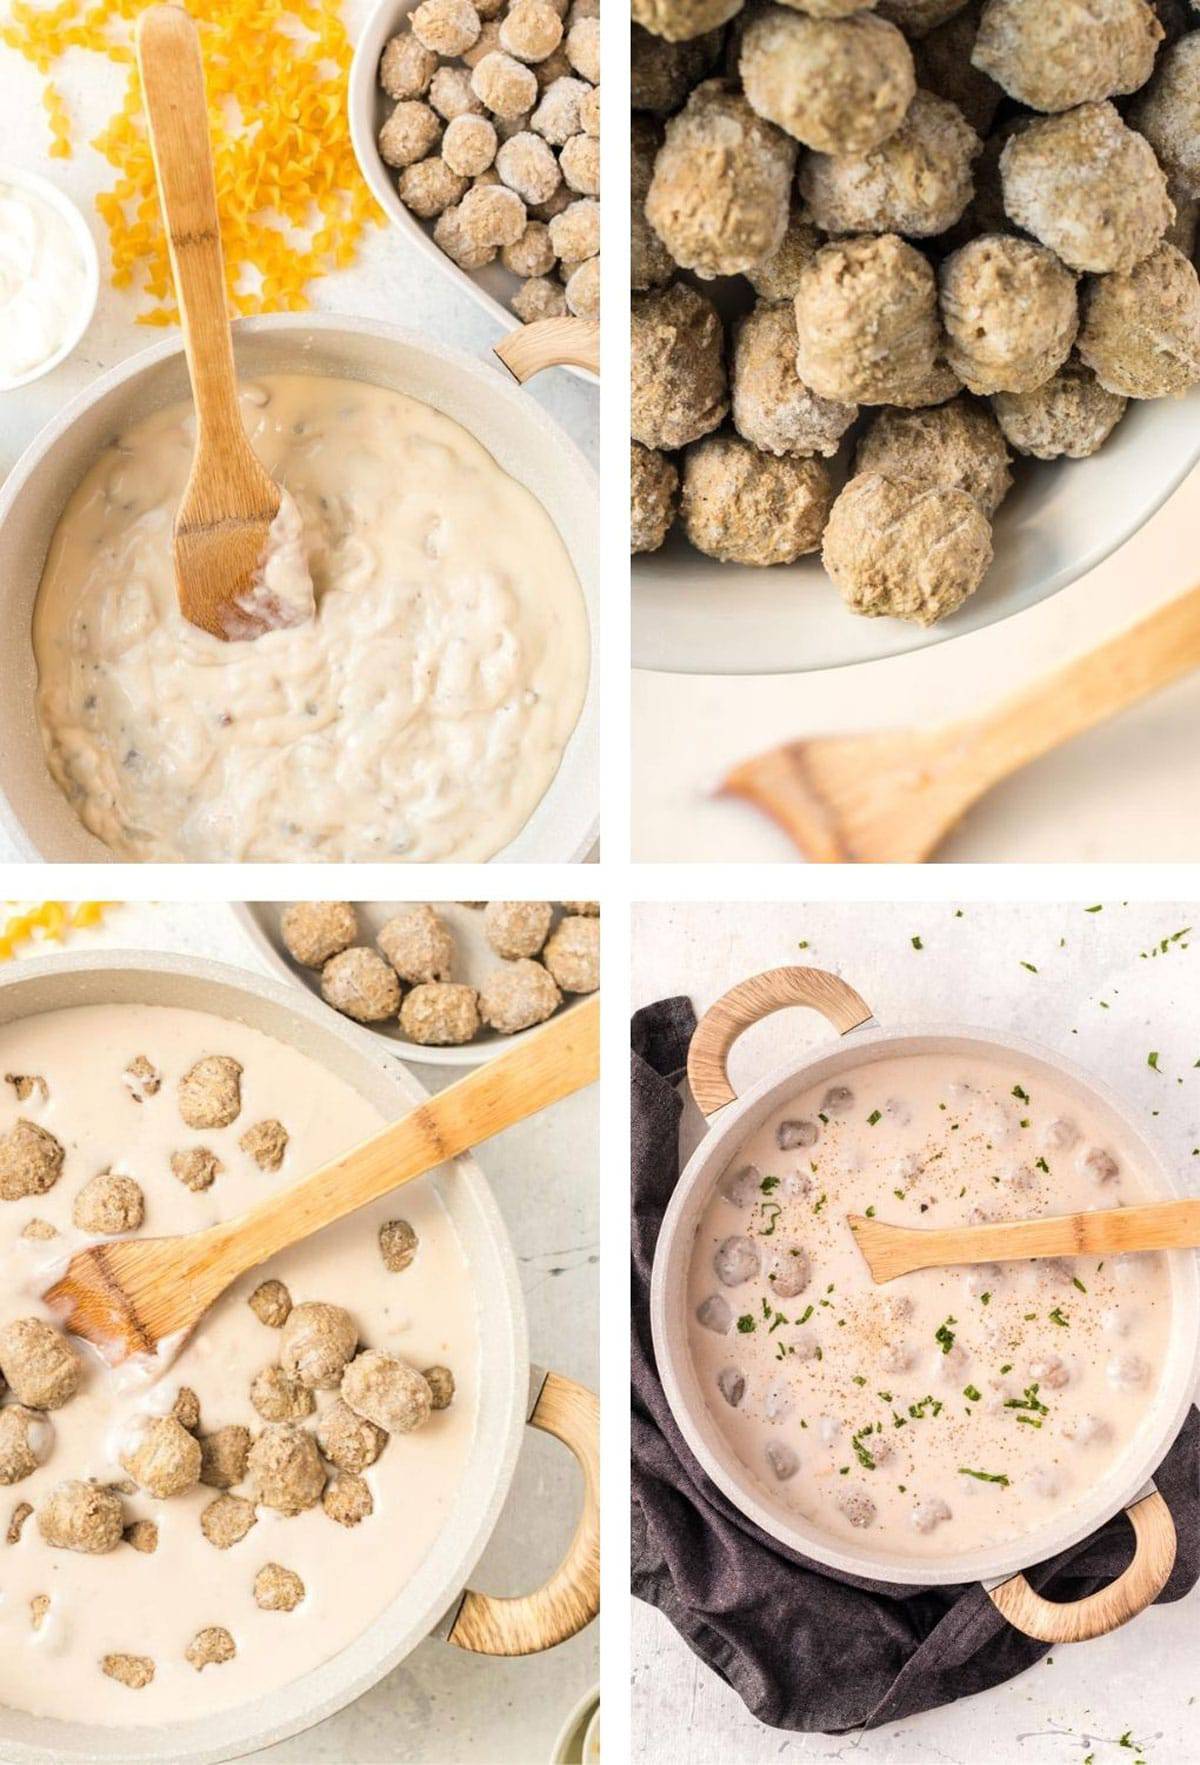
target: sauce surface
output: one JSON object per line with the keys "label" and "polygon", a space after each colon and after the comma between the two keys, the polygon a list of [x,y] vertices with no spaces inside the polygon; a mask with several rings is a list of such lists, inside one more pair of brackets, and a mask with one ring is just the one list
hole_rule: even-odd
{"label": "sauce surface", "polygon": [[427,861],[488,859],[518,835],[550,783],[583,705],[589,668],[586,608],[564,545],[544,509],[458,423],[401,394],[356,381],[275,374],[243,388],[240,403],[259,459],[299,508],[317,615],[249,642],[223,642],[185,622],[178,608],[171,553],[171,523],[189,471],[195,427],[190,403],[175,404],[134,425],[98,458],[66,506],[48,556],[33,621],[38,714],[50,772],[87,828],[121,857],[147,861]]}
{"label": "sauce surface", "polygon": [[[473,1283],[458,1237],[431,1183],[420,1181],[317,1235],[239,1280],[208,1315],[154,1384],[112,1373],[87,1351],[80,1391],[47,1418],[54,1433],[49,1457],[34,1473],[0,1492],[0,1702],[36,1714],[114,1725],[182,1720],[238,1704],[297,1679],[353,1642],[401,1592],[454,1509],[478,1409],[478,1332]],[[0,1134],[22,1116],[53,1133],[67,1150],[62,1175],[48,1193],[0,1202],[0,1326],[17,1317],[52,1316],[31,1294],[45,1288],[44,1272],[88,1240],[71,1223],[73,1201],[84,1182],[107,1167],[135,1178],[146,1194],[145,1235],[187,1232],[231,1216],[379,1128],[382,1118],[357,1093],[304,1056],[248,1026],[188,1010],[113,1005],[59,1011],[0,1029],[0,1073],[41,1075],[50,1095],[17,1101],[12,1084],[0,1083]],[[168,1413],[181,1386],[200,1397],[200,1434],[241,1423],[255,1435],[265,1426],[249,1397],[253,1375],[279,1358],[280,1332],[262,1323],[245,1301],[262,1280],[283,1280],[294,1301],[332,1301],[350,1311],[364,1345],[397,1353],[415,1366],[446,1365],[457,1381],[453,1402],[412,1433],[393,1436],[365,1473],[375,1510],[352,1530],[337,1524],[318,1505],[289,1519],[259,1504],[256,1523],[240,1542],[219,1550],[200,1531],[200,1513],[221,1491],[204,1485],[160,1501],[142,1492],[123,1496],[126,1522],[151,1518],[159,1527],[157,1551],[144,1555],[126,1543],[97,1556],[47,1546],[30,1514],[15,1545],[4,1538],[17,1503],[39,1504],[64,1479],[124,1480],[119,1453],[139,1415]],[[218,1052],[242,1062],[242,1109],[228,1128],[189,1129],[178,1113],[177,1082],[199,1057]],[[306,1596],[293,1611],[262,1611],[253,1599],[254,1576],[270,1562],[299,1573]],[[291,1136],[279,1171],[265,1173],[237,1143],[250,1126],[273,1117]],[[170,1154],[200,1144],[212,1149],[225,1167],[207,1191],[193,1192],[171,1173]],[[420,1242],[414,1261],[399,1273],[385,1268],[376,1238],[382,1222],[399,1217],[409,1220]],[[224,1625],[236,1640],[236,1658],[196,1671],[183,1654],[198,1630]],[[153,1682],[136,1691],[103,1675],[97,1663],[108,1653],[148,1656],[156,1663]],[[136,1103],[123,1080],[124,1068],[141,1053],[162,1072],[161,1090]],[[39,1243],[20,1236],[31,1218],[49,1221],[59,1236]],[[40,1627],[31,1623],[31,1600],[51,1599]],[[311,1430],[337,1393],[319,1390]]]}
{"label": "sauce surface", "polygon": [[798,1093],[744,1143],[718,1184],[698,1226],[689,1276],[689,1343],[695,1373],[717,1426],[768,1498],[833,1534],[896,1554],[947,1555],[1022,1538],[1089,1491],[1121,1461],[1152,1404],[1164,1364],[1171,1309],[1169,1269],[1157,1253],[921,1271],[875,1287],[846,1223],[846,1214],[868,1212],[895,1224],[945,1227],[1131,1204],[1155,1195],[1125,1148],[1073,1092],[1013,1061],[931,1054],[885,1057]]}

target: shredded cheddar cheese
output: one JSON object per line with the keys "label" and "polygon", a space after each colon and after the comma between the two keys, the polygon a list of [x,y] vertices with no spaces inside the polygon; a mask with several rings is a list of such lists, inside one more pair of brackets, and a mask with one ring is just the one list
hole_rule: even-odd
{"label": "shredded cheddar cheese", "polygon": [[101,923],[105,909],[115,903],[95,901],[87,901],[71,904],[59,901],[43,901],[24,905],[12,902],[4,903],[8,907],[17,907],[18,911],[11,913],[5,918],[0,936],[0,962],[12,960],[20,944],[31,941],[60,943],[69,930],[94,928]]}
{"label": "shredded cheddar cheese", "polygon": [[[353,261],[365,225],[383,218],[354,160],[344,96],[351,51],[337,0],[187,0],[200,29],[230,306],[238,314],[307,309],[306,288],[313,279]],[[149,0],[62,0],[49,7],[14,0],[0,37],[46,76],[69,50],[90,50],[127,69],[122,106],[91,144],[113,165],[117,179],[95,201],[109,233],[113,285],[137,290],[150,303],[137,315],[140,323],[166,326],[177,316],[132,43],[134,22]],[[48,79],[43,98],[52,136],[51,158],[72,153],[70,118],[57,87]]]}

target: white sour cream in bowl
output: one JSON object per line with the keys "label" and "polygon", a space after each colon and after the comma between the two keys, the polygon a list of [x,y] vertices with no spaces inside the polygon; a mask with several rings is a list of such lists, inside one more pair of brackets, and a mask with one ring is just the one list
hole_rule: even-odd
{"label": "white sour cream in bowl", "polygon": [[0,167],[0,391],[14,390],[46,374],[72,351],[90,322],[98,297],[99,273],[95,244],[81,215],[52,183],[28,173]]}

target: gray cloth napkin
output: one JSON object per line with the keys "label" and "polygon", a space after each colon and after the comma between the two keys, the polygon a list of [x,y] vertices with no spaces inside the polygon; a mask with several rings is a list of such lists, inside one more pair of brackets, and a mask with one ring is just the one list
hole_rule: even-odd
{"label": "gray cloth napkin", "polygon": [[[872,1582],[817,1565],[775,1541],[744,1517],[705,1476],[676,1427],[656,1374],[649,1320],[650,1271],[661,1221],[678,1176],[678,1130],[682,1105],[677,1089],[696,1022],[689,1000],[673,997],[636,1013],[632,1027],[632,1587],[636,1596],[659,1608],[700,1658],[733,1688],[759,1721],[785,1729],[834,1733],[896,1721],[1005,1681],[1035,1663],[1048,1647],[1009,1628],[978,1584],[924,1590]],[[1200,1576],[1200,1418],[1194,1408],[1155,1477],[1179,1531],[1178,1559],[1160,1601],[1184,1597]],[[1118,1575],[1130,1558],[1131,1532],[1119,1515],[1085,1541],[1029,1573],[1033,1586],[1056,1600],[1077,1600]]]}

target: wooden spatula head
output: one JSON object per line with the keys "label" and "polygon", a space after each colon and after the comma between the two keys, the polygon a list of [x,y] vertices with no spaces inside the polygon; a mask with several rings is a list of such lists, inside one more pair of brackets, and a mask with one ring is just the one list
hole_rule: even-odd
{"label": "wooden spatula head", "polygon": [[134,1355],[154,1355],[164,1340],[190,1328],[237,1273],[237,1268],[224,1269],[219,1261],[220,1234],[210,1231],[177,1238],[117,1240],[94,1245],[74,1255],[65,1271],[43,1296],[68,1331],[91,1344],[109,1365],[116,1365]]}
{"label": "wooden spatula head", "polygon": [[176,516],[173,535],[173,555],[180,608],[187,621],[224,640],[252,639],[281,622],[262,595],[262,567],[271,527],[281,505],[281,489],[264,470],[248,446],[240,446],[235,457],[212,461],[208,449],[198,452]]}

